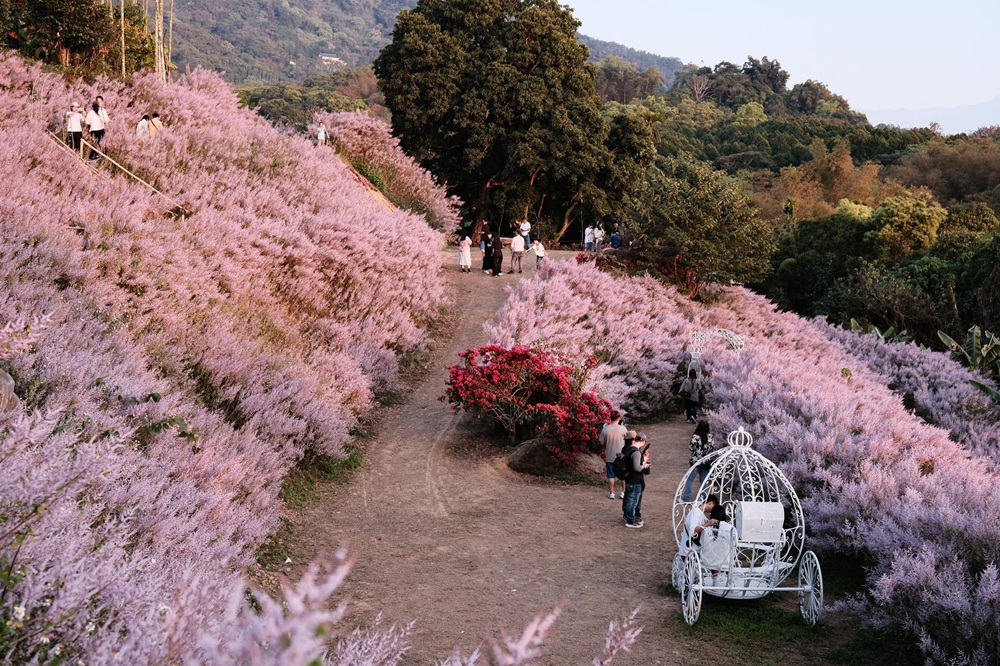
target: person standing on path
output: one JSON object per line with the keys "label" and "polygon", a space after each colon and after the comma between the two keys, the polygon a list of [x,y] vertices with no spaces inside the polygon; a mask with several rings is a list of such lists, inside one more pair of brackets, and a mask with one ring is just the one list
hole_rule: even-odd
{"label": "person standing on path", "polygon": [[644,524],[641,515],[641,500],[645,485],[644,477],[648,474],[650,468],[648,447],[644,433],[638,433],[632,445],[623,450],[623,454],[629,458],[631,465],[630,472],[625,481],[625,496],[623,500],[623,509],[626,527],[631,528],[642,528]]}
{"label": "person standing on path", "polygon": [[511,242],[511,265],[509,273],[514,273],[516,268],[516,273],[522,273],[522,260],[525,250],[525,237],[516,233]]}
{"label": "person standing on path", "polygon": [[495,277],[499,277],[502,272],[503,254],[503,244],[502,237],[498,234],[493,237],[491,248],[492,266],[492,275]]}
{"label": "person standing on path", "polygon": [[[610,422],[603,427],[599,436],[599,441],[604,447],[603,457],[606,463],[606,474],[609,484],[608,499],[615,499],[616,476],[614,471],[613,462],[617,456],[624,449],[627,430],[620,422],[621,414],[617,410],[613,410],[610,415]],[[624,500],[625,494],[625,481],[621,481],[622,489],[620,497]]]}
{"label": "person standing on path", "polygon": [[82,142],[84,117],[81,111],[81,106],[76,102],[72,102],[70,110],[66,114],[66,126],[68,142],[73,151],[82,156]]}
{"label": "person standing on path", "polygon": [[91,147],[88,159],[92,161],[98,159],[99,155],[97,151],[101,148],[101,144],[105,131],[105,126],[104,121],[100,113],[101,109],[99,103],[95,101],[90,109],[87,113],[85,120],[91,140]]}
{"label": "person standing on path", "polygon": [[[709,453],[715,450],[714,440],[707,421],[702,418],[698,423],[690,442],[690,452],[689,465],[694,466],[698,461]],[[700,488],[712,466],[708,464],[702,464],[693,469],[688,476],[682,498],[685,503],[693,500],[692,494],[694,490],[695,477],[698,478],[698,488]]]}
{"label": "person standing on path", "polygon": [[320,122],[316,134],[316,146],[325,146],[327,143],[328,134],[327,129],[324,122]]}
{"label": "person standing on path", "polygon": [[700,407],[701,395],[703,388],[703,383],[696,370],[693,368],[689,370],[688,377],[681,385],[678,395],[684,398],[687,423],[696,423],[698,416]]}
{"label": "person standing on path", "polygon": [[106,108],[103,96],[98,95],[95,100],[99,108],[98,113],[106,131],[110,126],[111,122],[109,113]]}
{"label": "person standing on path", "polygon": [[531,225],[526,218],[521,221],[519,228],[520,235],[524,238],[525,247],[529,247],[531,243],[530,235]]}
{"label": "person standing on path", "polygon": [[599,223],[593,230],[593,250],[596,255],[602,255],[602,244],[604,236],[604,232],[602,227]]}
{"label": "person standing on path", "polygon": [[594,228],[593,224],[589,224],[586,228],[584,234],[584,239],[585,253],[589,255],[593,251],[594,239]]}
{"label": "person standing on path", "polygon": [[492,260],[492,240],[493,240],[491,232],[487,229],[481,237],[480,246],[482,254],[482,272],[488,274],[492,272],[493,263]]}
{"label": "person standing on path", "polygon": [[458,243],[459,253],[458,259],[460,268],[463,273],[471,272],[471,248],[472,242],[470,236],[465,232],[463,232]]}

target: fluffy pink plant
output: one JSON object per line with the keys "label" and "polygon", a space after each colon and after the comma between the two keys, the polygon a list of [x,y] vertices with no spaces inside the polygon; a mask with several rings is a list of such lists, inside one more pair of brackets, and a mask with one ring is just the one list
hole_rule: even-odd
{"label": "fluffy pink plant", "polygon": [[485,327],[492,343],[507,346],[522,344],[561,351],[579,359],[591,354],[600,362],[593,372],[595,386],[603,396],[635,417],[642,418],[661,411],[667,406],[678,369],[685,356],[684,348],[697,327],[689,318],[692,308],[690,301],[649,278],[615,278],[598,270],[591,264],[561,262],[550,265],[533,280],[518,282],[507,302]]}
{"label": "fluffy pink plant", "polygon": [[888,343],[872,334],[861,335],[826,322],[815,322],[822,332],[845,352],[883,376],[894,391],[912,399],[914,409],[919,416],[928,422],[946,429],[971,452],[995,460],[1000,460],[1000,408],[981,392],[970,385],[970,379],[984,380],[940,352],[923,349],[912,343]]}
{"label": "fluffy pink plant", "polygon": [[[45,661],[44,644],[101,664],[126,658],[141,663],[194,662],[205,659],[193,637],[213,626],[218,636],[240,628],[227,625],[223,613],[229,589],[243,585],[241,572],[276,522],[281,479],[307,448],[337,455],[357,417],[372,404],[373,392],[392,388],[400,355],[421,350],[426,326],[444,300],[437,268],[441,236],[415,215],[387,210],[351,179],[342,165],[316,152],[305,140],[282,135],[237,106],[230,89],[216,76],[196,71],[179,86],[164,86],[149,76],[130,86],[103,80],[71,88],[10,56],[0,56],[0,122],[9,129],[0,151],[8,171],[0,212],[0,272],[7,288],[0,296],[0,322],[13,322],[26,313],[53,312],[48,332],[30,345],[3,337],[12,356],[5,364],[26,407],[52,416],[0,423],[0,441],[11,477],[0,498],[14,507],[48,506],[18,551],[13,541],[0,544],[0,554],[24,564],[23,575],[7,593],[5,618],[24,612],[23,649]],[[102,93],[113,116],[105,146],[111,156],[164,191],[166,199],[111,168],[92,173],[44,133],[51,116],[57,128],[71,99],[87,101]],[[168,125],[155,141],[141,142],[132,131],[139,114],[158,110]]]}
{"label": "fluffy pink plant", "polygon": [[457,198],[447,196],[445,188],[437,183],[431,173],[420,167],[400,148],[398,139],[393,136],[389,125],[365,112],[320,113],[315,118],[316,123],[325,122],[329,130],[331,140],[338,153],[351,164],[358,165],[371,170],[384,180],[389,196],[399,205],[424,216],[433,228],[451,231],[458,227],[461,221],[459,211],[461,203]]}

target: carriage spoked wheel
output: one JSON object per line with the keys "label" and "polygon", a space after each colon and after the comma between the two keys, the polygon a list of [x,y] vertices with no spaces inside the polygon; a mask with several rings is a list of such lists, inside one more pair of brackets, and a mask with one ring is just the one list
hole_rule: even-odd
{"label": "carriage spoked wheel", "polygon": [[702,582],[700,556],[696,551],[692,551],[687,554],[684,564],[682,598],[682,607],[684,618],[687,624],[694,625],[699,617],[702,603]]}
{"label": "carriage spoked wheel", "polygon": [[674,558],[672,566],[672,576],[671,580],[674,588],[679,591],[683,591],[684,577],[684,560],[678,552]]}
{"label": "carriage spoked wheel", "polygon": [[804,619],[811,625],[816,625],[821,616],[823,605],[823,580],[819,562],[817,556],[811,551],[806,551],[803,556],[799,569],[799,608]]}

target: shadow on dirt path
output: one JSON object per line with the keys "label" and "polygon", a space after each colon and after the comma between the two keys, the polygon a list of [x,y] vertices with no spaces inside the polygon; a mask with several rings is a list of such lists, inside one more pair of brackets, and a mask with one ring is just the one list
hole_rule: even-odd
{"label": "shadow on dirt path", "polygon": [[[653,448],[652,469],[643,503],[644,530],[624,529],[620,501],[607,499],[606,486],[564,485],[512,473],[500,457],[484,458],[456,452],[465,438],[479,438],[481,431],[470,417],[453,415],[441,400],[449,365],[458,362],[458,351],[488,342],[481,326],[506,300],[506,286],[531,273],[493,278],[478,272],[461,274],[450,251],[441,257],[458,315],[450,339],[439,341],[427,375],[400,406],[392,408],[381,421],[377,435],[366,442],[365,466],[347,485],[324,484],[310,501],[290,512],[288,547],[293,562],[284,572],[295,581],[308,561],[344,546],[357,561],[344,587],[351,598],[349,623],[366,624],[380,611],[386,624],[415,622],[411,649],[403,664],[432,664],[459,648],[464,655],[504,630],[517,636],[532,617],[561,605],[562,611],[540,664],[565,665],[586,664],[602,650],[609,621],[639,607],[639,622],[644,629],[632,651],[616,658],[616,665],[707,663],[722,657],[708,636],[696,636],[682,623],[678,596],[663,591],[675,551],[670,516],[674,490],[687,466],[687,443],[691,430],[681,419],[643,427]],[[552,258],[573,256],[565,251]]]}

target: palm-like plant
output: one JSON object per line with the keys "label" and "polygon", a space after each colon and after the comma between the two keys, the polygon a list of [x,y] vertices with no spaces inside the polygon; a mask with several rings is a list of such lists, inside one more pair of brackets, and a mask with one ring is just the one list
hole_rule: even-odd
{"label": "palm-like plant", "polygon": [[[969,329],[967,338],[964,344],[960,344],[941,330],[937,335],[951,352],[951,358],[995,381],[1000,380],[1000,336],[975,325]],[[988,395],[996,402],[1000,403],[1000,392],[995,387],[976,380],[970,380],[971,384]]]}

